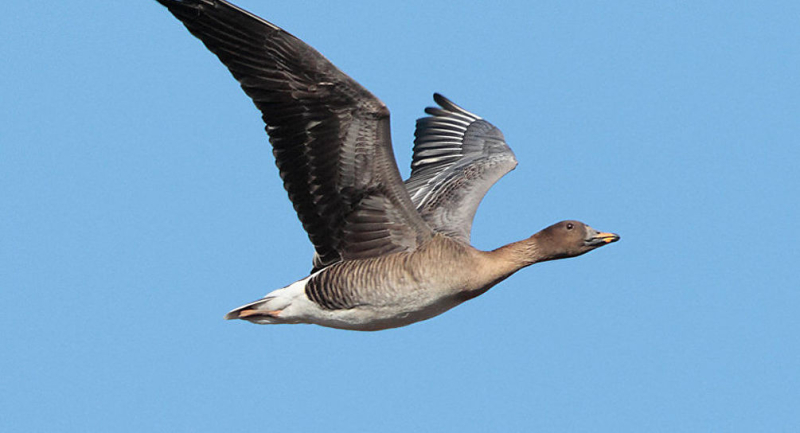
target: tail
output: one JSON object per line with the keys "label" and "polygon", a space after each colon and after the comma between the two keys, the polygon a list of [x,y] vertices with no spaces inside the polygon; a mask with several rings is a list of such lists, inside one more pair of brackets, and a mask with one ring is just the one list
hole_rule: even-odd
{"label": "tail", "polygon": [[301,304],[310,303],[305,294],[305,287],[309,280],[317,274],[313,274],[286,287],[272,291],[263,298],[235,309],[225,315],[226,320],[238,319],[245,320],[258,324],[302,323],[306,323],[302,313],[303,309],[294,304],[298,302]]}
{"label": "tail", "polygon": [[283,307],[279,308],[275,304],[276,297],[266,297],[237,308],[231,311],[224,316],[225,320],[230,320],[239,319],[248,321],[259,324],[271,324],[286,323],[279,316]]}

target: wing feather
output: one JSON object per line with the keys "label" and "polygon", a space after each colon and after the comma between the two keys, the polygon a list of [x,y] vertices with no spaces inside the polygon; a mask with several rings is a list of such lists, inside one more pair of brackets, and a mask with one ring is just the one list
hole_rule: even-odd
{"label": "wing feather", "polygon": [[441,107],[428,107],[425,111],[429,116],[417,120],[411,174],[405,183],[415,207],[422,217],[434,230],[469,242],[473,218],[480,202],[492,185],[504,175],[516,167],[517,161],[499,129],[476,115],[465,110],[439,94],[434,94],[434,100]]}
{"label": "wing feather", "polygon": [[392,151],[389,127],[389,111],[381,101],[337,68],[313,48],[278,27],[223,0],[158,0],[216,55],[229,70],[261,112],[285,189],[316,251],[314,262],[315,270],[342,260],[372,257],[389,252],[411,250],[431,236],[432,232],[416,211],[401,180]]}

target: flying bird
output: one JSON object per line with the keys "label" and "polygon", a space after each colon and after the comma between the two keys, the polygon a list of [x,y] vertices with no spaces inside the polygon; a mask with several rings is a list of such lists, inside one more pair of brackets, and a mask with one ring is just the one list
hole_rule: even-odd
{"label": "flying bird", "polygon": [[578,256],[619,239],[617,234],[600,232],[579,221],[568,220],[551,225],[528,238],[488,252],[470,246],[471,225],[479,203],[492,185],[518,164],[500,129],[438,94],[433,94],[437,107],[426,108],[427,116],[417,120],[410,178],[402,181],[391,146],[389,111],[386,105],[306,43],[275,25],[223,0],[156,0],[163,5],[226,66],[262,114],[283,184],[315,250],[311,274],[228,313],[225,319],[241,319],[259,324],[314,324],[335,328],[368,331],[399,327],[431,318],[483,293],[522,268],[544,261]]}

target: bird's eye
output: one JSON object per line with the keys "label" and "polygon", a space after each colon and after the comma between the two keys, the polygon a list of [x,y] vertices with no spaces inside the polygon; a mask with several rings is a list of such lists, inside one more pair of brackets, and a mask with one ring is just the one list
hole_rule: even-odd
{"label": "bird's eye", "polygon": [[574,227],[575,226],[571,223],[567,223],[566,225],[566,229],[568,230],[572,230]]}

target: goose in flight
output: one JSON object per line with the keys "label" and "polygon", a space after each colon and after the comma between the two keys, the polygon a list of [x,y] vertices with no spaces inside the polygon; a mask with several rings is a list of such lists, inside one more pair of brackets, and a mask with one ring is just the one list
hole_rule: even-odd
{"label": "goose in flight", "polygon": [[311,47],[275,25],[222,0],[158,0],[226,66],[262,114],[285,189],[315,250],[311,275],[228,313],[225,319],[241,319],[260,324],[286,324],[307,323],[336,328],[367,331],[398,327],[428,319],[479,295],[522,268],[543,261],[577,256],[620,239],[616,234],[600,232],[578,221],[564,221],[551,225],[528,238],[490,251],[480,251],[469,244],[473,214],[488,189],[518,163],[498,128],[438,94],[433,95],[438,107],[425,109],[428,116],[417,121],[410,179],[402,181],[391,146],[389,110],[382,102]]}

